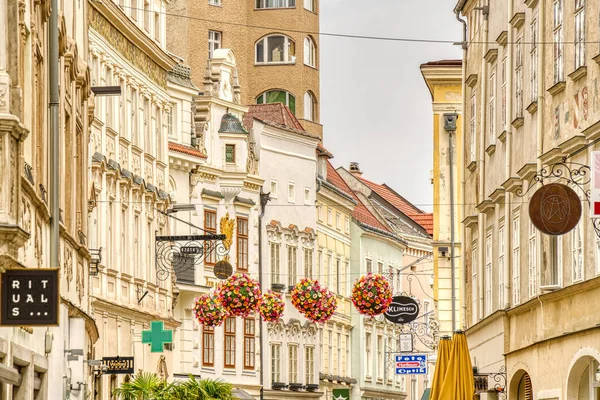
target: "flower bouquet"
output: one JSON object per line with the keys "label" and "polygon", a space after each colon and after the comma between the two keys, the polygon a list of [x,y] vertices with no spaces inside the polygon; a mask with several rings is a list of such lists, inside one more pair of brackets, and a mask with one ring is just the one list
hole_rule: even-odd
{"label": "flower bouquet", "polygon": [[319,303],[323,296],[323,293],[319,284],[318,281],[306,278],[303,278],[293,289],[291,292],[291,299],[294,306],[300,313],[305,314],[313,310]]}
{"label": "flower bouquet", "polygon": [[283,314],[284,308],[284,301],[281,294],[272,291],[268,291],[262,295],[262,298],[259,307],[259,312],[265,322],[274,322],[278,320]]}
{"label": "flower bouquet", "polygon": [[391,286],[388,281],[383,275],[370,273],[358,279],[354,284],[351,298],[352,302],[359,313],[373,317],[381,314],[385,312],[392,301],[393,294]]}
{"label": "flower bouquet", "polygon": [[252,312],[258,309],[261,297],[261,292],[259,283],[245,274],[235,274],[226,279],[217,289],[218,296],[221,303],[230,316],[246,317]]}
{"label": "flower bouquet", "polygon": [[330,290],[326,288],[321,289],[322,296],[321,300],[315,307],[305,314],[306,318],[313,322],[318,323],[325,323],[332,317],[335,312],[337,308],[337,300],[335,294]]}
{"label": "flower bouquet", "polygon": [[228,314],[217,297],[212,294],[203,294],[195,299],[193,310],[194,316],[201,325],[206,326],[220,326]]}

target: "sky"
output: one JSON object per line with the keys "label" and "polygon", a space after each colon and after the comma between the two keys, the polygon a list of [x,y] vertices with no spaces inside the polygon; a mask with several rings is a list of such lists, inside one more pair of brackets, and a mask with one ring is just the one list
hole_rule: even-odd
{"label": "sky", "polygon": [[[352,160],[358,162],[365,178],[378,183],[386,183],[420,208],[428,211],[432,210],[433,188],[430,182],[430,172],[433,167],[433,142],[431,97],[422,77],[419,67],[424,62],[445,59],[460,59],[462,55],[460,47],[449,44],[431,44],[365,40],[320,36],[321,90],[320,118],[323,125],[324,146],[334,154],[333,165],[347,167]],[[326,32],[373,36],[437,39],[460,41],[462,37],[462,26],[455,18],[453,10],[457,0],[324,0],[320,0],[320,31]]]}

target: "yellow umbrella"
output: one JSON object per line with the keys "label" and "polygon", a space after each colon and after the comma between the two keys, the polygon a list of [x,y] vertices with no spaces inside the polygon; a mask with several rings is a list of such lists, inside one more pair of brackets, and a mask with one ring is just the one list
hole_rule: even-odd
{"label": "yellow umbrella", "polygon": [[437,352],[437,359],[435,367],[429,399],[430,400],[439,400],[440,391],[447,369],[450,357],[452,346],[452,342],[450,336],[442,336],[440,340],[439,346]]}
{"label": "yellow umbrella", "polygon": [[452,341],[452,349],[447,371],[442,384],[438,400],[472,400],[474,395],[474,380],[472,366],[465,333],[461,331],[456,331],[453,336]]}

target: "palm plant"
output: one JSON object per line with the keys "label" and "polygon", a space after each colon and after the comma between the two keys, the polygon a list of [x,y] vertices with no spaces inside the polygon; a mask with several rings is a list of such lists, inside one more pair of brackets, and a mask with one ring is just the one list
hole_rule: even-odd
{"label": "palm plant", "polygon": [[137,374],[130,382],[125,382],[118,388],[114,389],[114,394],[119,398],[123,400],[161,400],[165,399],[163,393],[167,387],[166,382],[154,374],[145,372]]}
{"label": "palm plant", "polygon": [[216,380],[208,378],[197,380],[191,375],[190,375],[189,379],[180,385],[185,388],[190,400],[233,400],[233,393],[232,395],[233,386],[229,383],[220,380]]}
{"label": "palm plant", "polygon": [[220,380],[216,380],[208,378],[196,380],[191,374],[187,381],[168,384],[156,375],[149,373],[140,373],[133,378],[130,382],[124,382],[119,388],[115,389],[113,393],[121,400],[223,400],[233,400],[233,386],[229,383]]}

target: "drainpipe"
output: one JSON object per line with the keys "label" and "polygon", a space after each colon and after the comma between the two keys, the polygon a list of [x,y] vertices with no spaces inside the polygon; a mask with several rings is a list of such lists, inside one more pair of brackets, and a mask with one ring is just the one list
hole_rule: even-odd
{"label": "drainpipe", "polygon": [[[513,84],[513,77],[511,68],[512,64],[512,46],[510,46],[507,52],[506,73],[507,80],[506,91],[506,122],[505,129],[506,133],[505,174],[505,181],[511,177],[512,161],[512,139],[511,124],[513,111],[512,108]],[[512,223],[511,206],[511,193],[505,193],[505,234],[504,281],[504,309],[510,307],[510,298],[511,278],[510,269],[512,265],[512,261],[510,256],[511,252],[506,250],[511,248],[510,245]],[[513,1],[508,1],[508,20],[507,22],[510,27],[510,19],[513,14]],[[508,43],[513,43],[513,29],[509,28],[507,40]],[[539,78],[543,81],[543,77]]]}
{"label": "drainpipe", "polygon": [[[464,145],[465,129],[466,125],[464,115],[466,108],[466,78],[467,56],[467,24],[465,20],[460,17],[460,11],[456,10],[456,19],[463,24],[463,37],[461,45],[463,51],[462,58],[462,77],[461,81],[462,89],[462,106],[461,127],[462,142]],[[456,290],[455,257],[455,238],[454,215],[453,207],[454,203],[454,194],[451,192],[451,258],[452,300],[452,332],[456,331]],[[463,311],[462,315],[465,315],[466,309],[464,302],[464,285],[459,285],[460,295],[460,305]],[[460,168],[462,194],[464,192],[465,186],[464,167]],[[458,274],[464,276],[464,272],[462,269]],[[462,206],[462,215],[464,215],[464,203]],[[452,163],[449,171],[453,171]],[[459,196],[459,202],[463,196]],[[457,143],[459,142],[456,135]],[[464,147],[462,150],[464,155]],[[460,325],[465,325],[464,322]]]}
{"label": "drainpipe", "polygon": [[[263,193],[261,186],[260,199],[260,212],[258,220],[259,235],[258,238],[258,259],[259,263],[258,267],[259,277],[259,284],[262,289],[263,286],[262,261],[262,237],[263,225],[262,221],[268,201],[270,200],[269,195],[271,193]],[[259,331],[260,353],[260,373],[259,378],[260,386],[260,400],[264,400],[264,395],[263,391],[264,385],[264,350],[267,346],[263,346],[263,321],[259,319]]]}
{"label": "drainpipe", "polygon": [[49,265],[52,267],[59,267],[59,223],[60,219],[59,200],[60,187],[59,164],[59,145],[60,141],[59,134],[59,94],[58,71],[59,56],[58,43],[58,0],[51,0],[51,13],[49,21],[49,116],[50,124],[49,128],[50,146],[50,165],[49,188],[50,194],[49,198],[51,219],[50,224],[50,256]]}

